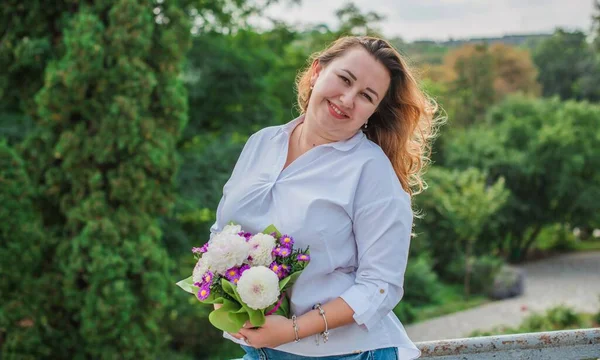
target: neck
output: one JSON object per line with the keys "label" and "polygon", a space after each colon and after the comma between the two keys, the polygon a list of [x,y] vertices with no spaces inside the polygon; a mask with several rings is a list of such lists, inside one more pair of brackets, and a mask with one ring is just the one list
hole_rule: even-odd
{"label": "neck", "polygon": [[330,140],[320,135],[317,129],[312,125],[311,121],[307,121],[306,115],[304,120],[299,126],[300,130],[298,138],[298,144],[301,149],[308,150],[312,148],[320,145],[329,143],[334,142],[334,140]]}

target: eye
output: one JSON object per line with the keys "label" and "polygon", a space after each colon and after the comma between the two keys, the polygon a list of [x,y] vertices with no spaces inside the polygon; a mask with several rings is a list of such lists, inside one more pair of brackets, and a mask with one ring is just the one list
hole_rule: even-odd
{"label": "eye", "polygon": [[342,82],[343,80],[346,84],[350,85],[351,83],[349,79],[344,76],[340,75],[338,75],[341,80],[342,78]]}
{"label": "eye", "polygon": [[372,97],[366,93],[362,93],[365,98],[369,101],[372,102]]}

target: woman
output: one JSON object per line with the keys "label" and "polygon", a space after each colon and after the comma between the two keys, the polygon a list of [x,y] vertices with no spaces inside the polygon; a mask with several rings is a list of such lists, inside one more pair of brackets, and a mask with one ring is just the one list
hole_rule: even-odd
{"label": "woman", "polygon": [[392,311],[403,296],[403,281],[408,255],[413,217],[410,197],[424,188],[421,176],[434,134],[433,108],[418,86],[401,56],[386,41],[369,37],[346,37],[338,40],[314,58],[311,65],[298,77],[297,89],[302,116],[284,125],[265,128],[249,138],[224,189],[217,211],[217,221],[210,230],[215,233],[231,220],[251,232],[258,232],[271,223],[286,234],[293,234],[296,248],[310,247],[312,259],[289,293],[292,319],[276,315],[268,316],[263,327],[254,329],[248,324],[236,334],[223,334],[227,338],[240,344],[247,352],[245,359],[415,359],[421,354],[408,337],[402,325]]}

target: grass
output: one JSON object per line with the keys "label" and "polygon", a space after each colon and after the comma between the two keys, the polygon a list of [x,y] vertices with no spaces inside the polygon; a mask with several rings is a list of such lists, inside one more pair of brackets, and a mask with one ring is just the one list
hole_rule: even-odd
{"label": "grass", "polygon": [[581,242],[576,242],[574,245],[574,250],[577,251],[600,251],[600,241],[579,241]]}
{"label": "grass", "polygon": [[600,314],[578,313],[571,308],[564,306],[558,306],[548,310],[544,313],[534,313],[525,318],[521,325],[515,328],[502,326],[485,331],[479,330],[472,332],[469,337],[487,336],[526,333],[574,329],[594,328],[599,325],[597,322]]}
{"label": "grass", "polygon": [[441,316],[473,308],[487,303],[491,301],[489,298],[481,295],[476,295],[470,296],[468,300],[465,300],[463,286],[454,284],[452,285],[443,284],[439,294],[440,304],[429,304],[415,307],[416,319],[411,323],[416,323]]}

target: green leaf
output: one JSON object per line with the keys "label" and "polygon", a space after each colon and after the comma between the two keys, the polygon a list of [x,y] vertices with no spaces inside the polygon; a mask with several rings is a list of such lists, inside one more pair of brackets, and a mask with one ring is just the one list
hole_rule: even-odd
{"label": "green leaf", "polygon": [[221,280],[221,284],[224,291],[229,295],[235,299],[241,304],[242,302],[241,298],[237,291],[237,287],[226,279],[222,278]]}
{"label": "green leaf", "polygon": [[285,296],[281,303],[279,307],[272,315],[279,315],[289,318],[289,300],[285,294],[283,295]]}
{"label": "green leaf", "polygon": [[196,295],[198,290],[198,287],[194,286],[192,276],[189,277],[176,283],[176,285],[183,289],[185,291],[192,294]]}
{"label": "green leaf", "polygon": [[232,301],[223,298],[223,304],[220,308],[213,311],[209,314],[209,320],[213,326],[223,331],[234,333],[238,332],[242,327],[245,322],[245,319],[243,322],[241,317],[235,316],[229,316],[233,313],[239,311],[240,305]]}
{"label": "green leaf", "polygon": [[237,324],[241,322],[243,327],[244,322],[245,324],[249,319],[249,314],[241,307],[240,306],[240,310],[234,312],[230,312],[229,315],[231,321]]}
{"label": "green leaf", "polygon": [[219,296],[218,298],[217,295],[215,293],[211,293],[205,300],[201,301],[202,303],[209,304],[223,304],[227,299],[223,297]]}
{"label": "green leaf", "polygon": [[286,295],[286,297],[282,302],[279,309],[275,312],[275,314],[283,316],[287,318],[290,318],[290,305],[289,300]]}
{"label": "green leaf", "polygon": [[280,291],[284,291],[290,288],[295,282],[302,272],[303,271],[297,271],[286,277],[279,282],[279,285]]}
{"label": "green leaf", "polygon": [[264,325],[266,319],[263,310],[256,310],[246,307],[244,307],[248,310],[249,319],[251,323],[254,327],[260,327],[260,326]]}
{"label": "green leaf", "polygon": [[276,234],[278,239],[279,238],[283,235],[278,231],[278,229],[272,224],[265,228],[262,233],[265,234],[277,233]]}

